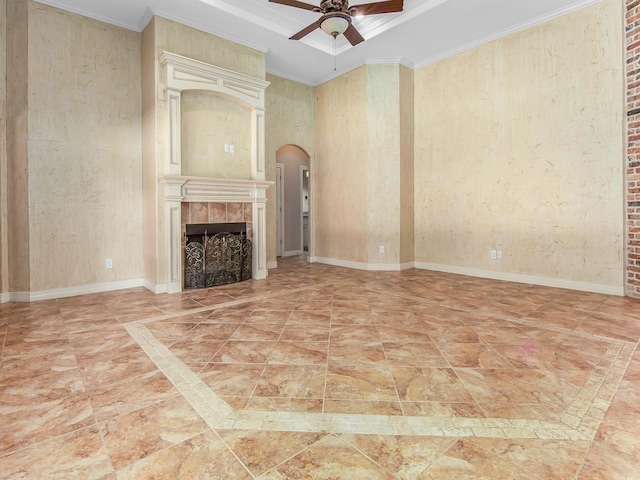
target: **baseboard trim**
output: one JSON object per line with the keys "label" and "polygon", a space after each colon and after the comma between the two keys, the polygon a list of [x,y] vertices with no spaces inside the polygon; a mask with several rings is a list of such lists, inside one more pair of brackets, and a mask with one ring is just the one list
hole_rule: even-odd
{"label": "baseboard trim", "polygon": [[620,296],[625,296],[625,290],[623,285],[619,286],[605,285],[578,281],[512,273],[491,271],[473,268],[430,263],[424,262],[414,262],[415,268],[434,271],[498,280],[557,288]]}
{"label": "baseboard trim", "polygon": [[282,256],[285,257],[296,256],[303,255],[305,251],[301,250],[296,250],[294,251],[287,251],[283,252]]}
{"label": "baseboard trim", "polygon": [[399,271],[413,268],[413,262],[409,262],[401,264],[393,264],[371,263],[358,262],[346,260],[314,256],[316,257],[309,257],[309,263],[320,263],[335,266],[361,270],[370,271]]}
{"label": "baseboard trim", "polygon": [[9,297],[9,302],[23,303],[27,303],[31,301],[29,292],[10,292]]}
{"label": "baseboard trim", "polygon": [[158,294],[167,293],[167,286],[166,284],[162,284],[158,285],[153,283],[148,280],[144,279],[143,282],[143,287],[148,290],[155,294]]}
{"label": "baseboard trim", "polygon": [[25,303],[55,299],[88,294],[100,293],[143,286],[143,279],[130,280],[111,282],[98,283],[78,286],[32,292],[11,292],[9,295],[9,302]]}
{"label": "baseboard trim", "polygon": [[[483,278],[573,290],[619,296],[625,296],[625,287],[606,285],[570,280],[477,269],[473,268],[423,262],[407,262],[400,264],[374,264],[322,257],[308,257],[309,263],[320,263],[335,266],[368,271],[400,271],[413,268]],[[34,292],[10,292],[0,293],[0,304],[12,302],[25,303],[126,289],[128,288],[143,287],[156,294],[167,293],[166,284],[157,285],[142,279],[121,281],[100,283]],[[277,261],[266,264],[268,269],[277,269]]]}
{"label": "baseboard trim", "polygon": [[476,277],[557,288],[620,296],[625,296],[625,289],[623,285],[619,286],[605,285],[578,281],[538,276],[518,274],[506,272],[499,272],[466,267],[455,266],[414,261],[400,264],[374,264],[322,257],[309,257],[309,263],[320,263],[335,266],[368,271],[399,271],[414,268]]}

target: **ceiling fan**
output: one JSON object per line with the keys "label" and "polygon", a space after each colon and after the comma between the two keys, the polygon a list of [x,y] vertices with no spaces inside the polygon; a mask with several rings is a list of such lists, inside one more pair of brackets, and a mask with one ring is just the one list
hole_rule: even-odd
{"label": "ceiling fan", "polygon": [[293,40],[299,40],[318,28],[335,38],[340,34],[344,34],[348,41],[354,46],[365,40],[352,23],[352,17],[378,14],[402,12],[404,0],[392,0],[349,6],[349,0],[321,0],[319,7],[295,0],[269,0],[270,2],[313,11],[322,14],[319,20],[306,27],[289,38]]}

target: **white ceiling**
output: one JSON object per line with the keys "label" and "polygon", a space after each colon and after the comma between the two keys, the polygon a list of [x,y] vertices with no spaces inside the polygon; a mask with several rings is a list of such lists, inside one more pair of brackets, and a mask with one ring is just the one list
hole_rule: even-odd
{"label": "white ceiling", "polygon": [[[318,30],[299,41],[288,40],[289,37],[319,18],[319,13],[271,3],[267,0],[37,0],[43,3],[137,31],[142,31],[153,15],[158,15],[239,43],[266,53],[267,72],[315,86],[358,66],[375,63],[399,63],[414,68],[427,64],[500,37],[598,2],[602,0],[405,0],[403,13],[366,16],[353,22],[366,40],[353,48],[342,35],[337,41],[335,58],[333,38]],[[379,0],[351,0],[351,6]],[[318,6],[321,0],[301,0]]]}

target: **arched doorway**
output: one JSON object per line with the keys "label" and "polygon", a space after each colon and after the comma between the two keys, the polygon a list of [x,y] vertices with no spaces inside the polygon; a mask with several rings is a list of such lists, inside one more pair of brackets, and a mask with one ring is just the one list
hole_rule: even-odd
{"label": "arched doorway", "polygon": [[282,200],[277,212],[279,229],[278,227],[277,241],[282,247],[277,249],[281,256],[289,256],[300,255],[308,253],[309,238],[308,220],[311,203],[310,199],[309,178],[310,156],[301,148],[295,145],[285,145],[276,151],[276,161],[277,169],[283,176],[276,182],[277,196]]}

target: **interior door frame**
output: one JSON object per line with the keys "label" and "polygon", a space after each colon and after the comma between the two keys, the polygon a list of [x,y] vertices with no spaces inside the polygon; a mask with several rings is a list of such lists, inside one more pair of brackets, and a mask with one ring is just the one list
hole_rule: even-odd
{"label": "interior door frame", "polygon": [[284,205],[284,184],[283,180],[284,174],[284,164],[280,163],[276,163],[276,214],[277,218],[276,227],[277,257],[282,257],[284,250],[284,217],[283,213]]}
{"label": "interior door frame", "polygon": [[[303,190],[305,176],[309,171],[309,166],[305,165],[301,165],[299,178],[300,180],[300,239],[301,237],[300,246],[300,250],[304,255],[304,197],[304,188]],[[309,255],[310,251],[310,218],[311,206],[310,183],[310,178],[307,182],[308,207],[308,218],[307,231],[308,241],[306,254]]]}

